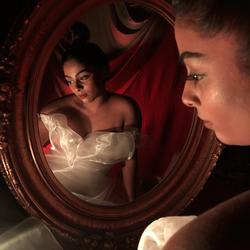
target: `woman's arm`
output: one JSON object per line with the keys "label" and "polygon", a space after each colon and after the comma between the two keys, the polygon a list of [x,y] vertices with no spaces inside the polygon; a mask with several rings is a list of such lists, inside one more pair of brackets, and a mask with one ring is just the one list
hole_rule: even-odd
{"label": "woman's arm", "polygon": [[[137,164],[137,155],[136,148],[133,156],[132,159],[125,161],[125,164],[123,168],[123,181],[124,185],[129,201],[133,201],[136,197],[136,189],[137,171],[138,173]],[[128,99],[128,100],[123,107],[124,109],[124,130],[138,130],[139,132],[141,125],[141,118],[138,106],[134,102],[133,100]],[[136,145],[136,140],[135,143]]]}
{"label": "woman's arm", "polygon": [[136,177],[137,169],[136,154],[131,160],[127,160],[125,163],[125,165],[123,168],[123,181],[128,198],[129,201],[133,201],[135,199],[136,193]]}

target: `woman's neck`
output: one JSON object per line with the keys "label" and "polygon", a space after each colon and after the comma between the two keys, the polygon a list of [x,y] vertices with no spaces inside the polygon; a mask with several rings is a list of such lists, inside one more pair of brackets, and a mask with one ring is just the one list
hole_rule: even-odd
{"label": "woman's neck", "polygon": [[107,92],[105,92],[103,93],[95,98],[95,99],[88,103],[84,103],[84,102],[78,99],[77,101],[77,105],[86,112],[89,113],[94,114],[98,112],[98,111],[108,99],[108,95],[109,96]]}

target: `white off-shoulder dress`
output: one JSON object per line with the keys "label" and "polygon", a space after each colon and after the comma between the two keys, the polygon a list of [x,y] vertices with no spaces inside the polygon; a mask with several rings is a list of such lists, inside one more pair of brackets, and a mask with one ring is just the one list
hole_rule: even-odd
{"label": "white off-shoulder dress", "polygon": [[49,138],[51,145],[51,150],[45,154],[47,161],[53,172],[60,182],[70,191],[74,194],[87,201],[92,203],[104,205],[115,205],[111,196],[114,190],[114,185],[115,181],[110,177],[109,172],[114,164],[128,160],[133,157],[135,150],[135,137],[133,131],[115,132],[93,132],[84,138],[70,128],[68,125],[67,117],[63,114],[59,113],[55,113],[50,115],[40,114],[41,119],[49,133]]}

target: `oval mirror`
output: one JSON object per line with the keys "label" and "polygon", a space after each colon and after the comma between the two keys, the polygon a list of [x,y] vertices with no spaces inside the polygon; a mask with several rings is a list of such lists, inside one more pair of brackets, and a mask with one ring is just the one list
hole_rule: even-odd
{"label": "oval mirror", "polygon": [[[204,128],[194,112],[184,107],[181,102],[181,96],[185,73],[178,61],[178,52],[175,44],[173,27],[174,17],[170,4],[163,0],[112,1],[108,0],[69,1],[41,0],[26,17],[21,20],[22,24],[17,34],[13,32],[5,46],[5,56],[1,58],[1,125],[1,151],[2,171],[8,185],[23,207],[30,213],[38,217],[63,234],[77,240],[81,246],[90,249],[110,249],[136,249],[141,232],[148,223],[161,216],[177,215],[188,205],[201,189],[209,176],[217,160],[221,147],[211,132]],[[121,202],[106,203],[106,198],[95,202],[78,195],[57,175],[48,159],[48,153],[51,149],[51,144],[44,144],[39,127],[41,113],[48,104],[72,93],[65,80],[60,61],[61,51],[65,49],[65,44],[76,23],[83,25],[88,31],[87,37],[89,41],[97,44],[104,51],[109,63],[110,74],[106,84],[107,91],[132,99],[139,110],[138,123],[140,141],[136,144],[137,166],[137,174],[135,180],[136,195],[132,201],[128,199],[122,178],[123,165],[110,164],[105,174],[109,184],[115,179],[118,186],[114,188],[116,194],[123,198]],[[97,186],[89,186],[90,191]],[[91,134],[96,131],[85,130]],[[93,175],[88,178],[93,179],[97,175]],[[81,195],[86,190],[80,190]],[[121,131],[108,131],[114,133]]]}

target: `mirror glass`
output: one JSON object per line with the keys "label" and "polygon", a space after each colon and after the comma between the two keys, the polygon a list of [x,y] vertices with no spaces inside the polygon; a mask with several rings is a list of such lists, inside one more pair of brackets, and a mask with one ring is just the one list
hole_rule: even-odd
{"label": "mirror glass", "polygon": [[[49,166],[58,181],[69,191],[78,197],[90,203],[107,206],[121,205],[135,200],[149,191],[164,180],[172,171],[184,147],[189,135],[194,113],[181,103],[181,97],[184,72],[178,62],[178,54],[174,38],[173,25],[152,9],[131,1],[116,1],[108,4],[102,4],[89,10],[76,20],[60,39],[52,52],[46,67],[39,93],[38,105],[40,138],[44,155]],[[97,45],[105,55],[109,70],[99,67],[99,63],[103,60],[89,43]],[[76,58],[74,53],[84,56]]]}

